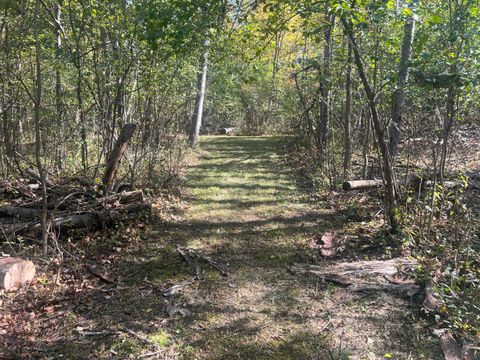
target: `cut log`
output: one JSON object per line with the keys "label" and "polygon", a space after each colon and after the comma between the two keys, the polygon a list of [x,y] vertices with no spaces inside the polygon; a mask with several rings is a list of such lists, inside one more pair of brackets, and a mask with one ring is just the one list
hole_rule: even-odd
{"label": "cut log", "polygon": [[122,129],[115,145],[108,157],[105,170],[102,181],[105,187],[109,190],[111,189],[118,169],[119,164],[124,154],[128,144],[128,142],[133,135],[136,128],[136,124],[125,124]]}
{"label": "cut log", "polygon": [[234,127],[229,127],[225,128],[222,128],[220,131],[221,134],[226,135],[234,135],[237,129]]}
{"label": "cut log", "polygon": [[30,261],[25,260],[17,258],[9,257],[0,258],[0,289],[11,290],[23,286],[30,283],[34,281],[35,275],[35,268],[34,264]]}
{"label": "cut log", "polygon": [[322,237],[321,240],[322,244],[320,247],[320,249],[322,256],[327,257],[332,257],[336,255],[338,250],[338,245],[336,241],[335,242],[334,233],[332,232],[325,232]]}
{"label": "cut log", "polygon": [[347,191],[352,190],[366,190],[378,188],[384,185],[382,180],[356,180],[354,181],[345,181],[343,184],[343,190]]}

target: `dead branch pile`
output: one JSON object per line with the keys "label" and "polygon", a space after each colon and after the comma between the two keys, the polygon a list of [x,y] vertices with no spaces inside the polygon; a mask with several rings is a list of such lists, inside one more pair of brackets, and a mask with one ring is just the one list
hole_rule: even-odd
{"label": "dead branch pile", "polygon": [[[65,179],[54,180],[50,179],[47,184],[48,222],[49,230],[54,230],[61,233],[68,230],[82,228],[90,230],[108,225],[126,216],[137,213],[143,210],[150,210],[150,205],[145,200],[142,190],[118,193],[111,195],[104,195],[101,186],[88,178],[80,177],[74,177]],[[0,236],[3,238],[14,235],[33,234],[41,230],[42,196],[38,176],[32,171],[26,171],[26,177],[13,181],[3,181],[0,185],[0,219]]]}

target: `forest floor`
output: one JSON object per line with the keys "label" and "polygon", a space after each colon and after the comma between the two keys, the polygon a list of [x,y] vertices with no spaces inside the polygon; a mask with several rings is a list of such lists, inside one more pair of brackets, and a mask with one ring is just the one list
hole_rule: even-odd
{"label": "forest floor", "polygon": [[[352,226],[349,215],[330,202],[313,200],[300,190],[294,174],[282,163],[278,150],[283,139],[274,137],[204,137],[201,143],[201,158],[188,174],[187,187],[181,201],[173,204],[167,209],[175,215],[155,219],[148,225],[139,224],[122,230],[123,236],[100,243],[97,238],[91,252],[86,251],[85,258],[104,265],[116,277],[107,282],[95,277],[84,278],[81,289],[69,291],[63,290],[63,298],[57,293],[54,300],[47,285],[33,296],[31,290],[6,298],[5,307],[14,309],[12,321],[22,321],[20,307],[30,326],[41,330],[31,331],[12,358],[46,358],[91,359],[95,358],[226,359],[443,359],[441,348],[417,302],[379,292],[354,294],[339,286],[321,282],[312,277],[292,274],[287,269],[295,263],[325,264],[360,259],[388,258],[396,255],[397,249],[386,242],[368,250],[352,249],[333,259],[322,259],[317,241],[326,230],[344,231]],[[227,265],[229,276],[223,276],[217,270],[202,263],[203,276],[175,295],[166,298],[161,294],[172,285],[191,277],[192,270],[179,253],[176,247],[189,248]],[[21,343],[19,334],[9,332],[9,336],[18,336],[9,343]],[[358,222],[363,228],[369,225],[363,221]]]}

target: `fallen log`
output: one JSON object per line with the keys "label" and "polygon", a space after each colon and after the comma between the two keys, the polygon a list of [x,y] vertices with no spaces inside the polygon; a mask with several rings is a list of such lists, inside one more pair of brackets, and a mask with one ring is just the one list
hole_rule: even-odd
{"label": "fallen log", "polygon": [[0,289],[11,290],[25,285],[30,283],[34,280],[35,276],[35,268],[34,264],[30,261],[25,260],[17,258],[9,257],[0,258]]}
{"label": "fallen log", "polygon": [[399,268],[404,268],[411,269],[416,265],[416,261],[403,258],[396,258],[391,260],[379,261],[362,261],[347,263],[342,263],[325,267],[313,265],[300,264],[296,264],[290,268],[291,272],[295,274],[312,274],[321,278],[326,281],[346,286],[348,290],[353,292],[366,291],[384,291],[391,292],[402,295],[412,296],[419,292],[421,288],[417,285],[410,282],[400,283],[385,283],[389,276],[395,275],[399,272]]}
{"label": "fallen log", "polygon": [[[345,181],[343,184],[343,190],[347,191],[354,190],[370,190],[382,187],[384,182],[381,180],[352,180],[350,181]],[[413,189],[417,191],[427,188],[433,187],[437,182],[414,175],[410,175],[400,181],[400,185]],[[444,187],[449,188],[453,188],[462,185],[458,182],[454,181],[445,181],[443,184]]]}
{"label": "fallen log", "polygon": [[421,288],[419,285],[405,284],[382,284],[374,283],[370,284],[366,283],[364,284],[352,284],[346,288],[350,291],[355,292],[376,291],[391,292],[401,295],[412,296],[420,292]]}
{"label": "fallen log", "polygon": [[6,216],[24,218],[35,218],[39,217],[39,210],[35,209],[15,206],[0,206],[0,216]]}
{"label": "fallen log", "polygon": [[352,190],[366,190],[378,188],[384,185],[382,180],[354,180],[352,181],[345,181],[343,184],[343,190],[347,191]]}
{"label": "fallen log", "polygon": [[[106,209],[101,211],[72,214],[56,217],[48,222],[49,226],[61,231],[83,228],[89,231],[103,226],[109,223],[114,222],[122,218],[126,214],[136,213],[142,211],[151,210],[151,204],[138,204],[134,203],[132,204],[110,210]],[[0,234],[11,235],[29,233],[35,233],[41,230],[41,223],[38,221],[32,221],[30,222],[21,222],[10,224],[0,224]]]}
{"label": "fallen log", "polygon": [[144,202],[144,195],[142,190],[138,190],[136,191],[124,192],[119,194],[108,196],[100,199],[98,200],[106,204],[113,204],[118,202],[120,204],[129,204],[137,202],[142,203],[140,202]]}
{"label": "fallen log", "polygon": [[388,275],[394,275],[398,272],[398,268],[401,267],[411,269],[416,265],[416,261],[404,258],[396,258],[388,260],[380,261],[376,260],[368,261],[361,261],[346,263],[342,263],[325,267],[305,264],[295,264],[291,269],[292,272],[296,274],[302,274],[311,273],[320,276],[358,276],[381,275],[383,276]]}
{"label": "fallen log", "polygon": [[228,127],[226,128],[222,128],[220,131],[221,134],[226,135],[235,135],[235,133],[237,129],[238,128],[232,127]]}
{"label": "fallen log", "polygon": [[[108,219],[108,212],[98,213],[93,212],[89,213],[68,215],[55,218],[48,223],[51,227],[62,230],[68,229],[83,228],[90,230],[97,227],[102,224],[102,221]],[[41,230],[41,223],[37,220],[32,222],[23,222],[0,226],[0,232],[6,235],[10,235],[28,233],[35,233]]]}

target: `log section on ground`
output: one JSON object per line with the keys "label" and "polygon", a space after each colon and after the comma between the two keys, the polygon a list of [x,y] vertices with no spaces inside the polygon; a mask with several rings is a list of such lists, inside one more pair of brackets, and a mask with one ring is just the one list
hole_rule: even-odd
{"label": "log section on ground", "polygon": [[366,190],[378,188],[384,185],[382,180],[355,180],[353,181],[345,181],[343,184],[343,189],[347,191],[350,190]]}
{"label": "log section on ground", "polygon": [[420,291],[420,286],[413,284],[410,282],[392,284],[389,280],[391,276],[398,274],[401,268],[410,270],[415,267],[416,261],[404,258],[395,258],[390,260],[378,261],[362,261],[343,263],[327,266],[321,266],[305,264],[296,264],[289,269],[295,274],[312,274],[321,278],[326,281],[332,282],[347,286],[350,291],[385,291],[403,294],[411,296]]}
{"label": "log section on ground", "polygon": [[35,277],[35,268],[34,264],[30,261],[25,260],[17,258],[9,257],[0,258],[0,289],[10,290],[16,288],[20,287],[33,281]]}

